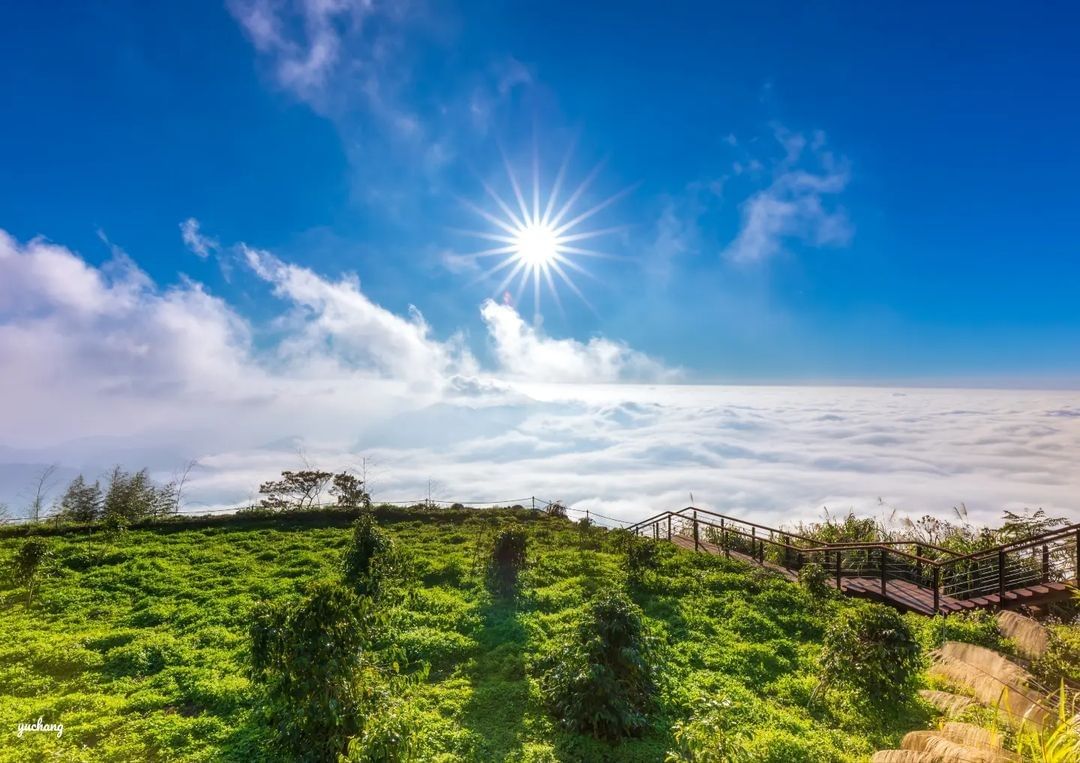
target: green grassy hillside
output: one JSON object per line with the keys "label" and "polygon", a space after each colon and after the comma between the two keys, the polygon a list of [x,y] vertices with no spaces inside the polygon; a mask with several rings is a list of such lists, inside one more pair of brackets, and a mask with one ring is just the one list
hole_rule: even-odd
{"label": "green grassy hillside", "polygon": [[[659,568],[630,590],[655,641],[660,700],[643,737],[612,744],[559,729],[541,702],[536,663],[575,629],[590,595],[627,585],[622,556],[602,530],[585,537],[571,522],[530,512],[505,510],[496,512],[377,512],[381,523],[409,558],[409,576],[382,599],[393,623],[391,637],[404,652],[403,672],[419,676],[408,688],[405,711],[419,760],[658,761],[704,732],[716,736],[717,728],[735,728],[758,761],[864,761],[874,749],[895,745],[902,732],[925,724],[928,718],[915,702],[882,714],[867,713],[841,693],[811,704],[824,627],[854,602],[832,599],[817,602],[802,588],[740,563],[663,548]],[[250,615],[258,600],[298,596],[312,581],[337,577],[349,530],[347,518],[323,517],[136,528],[110,538],[100,532],[47,537],[55,558],[32,603],[5,581],[0,592],[0,760],[165,761],[262,760],[268,733],[258,709],[260,693],[247,677]],[[496,527],[517,523],[528,533],[528,565],[517,602],[494,601],[483,584],[483,559]],[[16,726],[39,719],[64,725],[62,737],[47,733],[15,734]],[[10,558],[23,540],[10,536],[0,539],[0,557]]]}

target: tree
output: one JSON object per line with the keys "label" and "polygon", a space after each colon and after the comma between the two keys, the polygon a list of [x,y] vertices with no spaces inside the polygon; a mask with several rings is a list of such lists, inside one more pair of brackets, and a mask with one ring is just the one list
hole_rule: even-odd
{"label": "tree", "polygon": [[368,511],[371,507],[370,495],[365,490],[365,483],[359,478],[347,472],[341,472],[333,476],[332,481],[331,494],[335,496],[340,507],[347,508],[355,508]]}
{"label": "tree", "polygon": [[645,730],[657,690],[649,645],[641,610],[621,592],[612,592],[593,602],[576,635],[545,660],[546,669],[541,678],[542,694],[555,718],[568,728],[603,739],[613,740],[639,734]]}
{"label": "tree", "polygon": [[260,500],[259,507],[275,511],[304,511],[315,507],[327,485],[333,477],[332,473],[314,469],[306,469],[298,471],[282,471],[280,480],[272,480],[260,484],[259,493],[265,496]]}
{"label": "tree", "polygon": [[118,466],[111,473],[103,507],[103,519],[125,525],[149,517],[161,515],[172,499],[168,488],[158,489],[150,479],[148,470],[143,469],[133,474],[127,473]]}
{"label": "tree", "polygon": [[386,698],[381,689],[381,676],[372,658],[372,646],[385,622],[369,600],[361,599],[339,584],[326,581],[315,584],[300,602],[278,601],[260,604],[253,614],[251,628],[251,677],[263,686],[267,696],[266,710],[273,732],[273,746],[283,759],[301,761],[336,761],[346,750],[348,740],[361,732],[365,717]]}
{"label": "tree", "polygon": [[51,464],[40,471],[35,485],[28,512],[30,519],[35,522],[39,520],[45,508],[46,499],[54,481],[58,468],[58,464]]}
{"label": "tree", "polygon": [[104,500],[99,481],[90,485],[80,473],[68,486],[59,503],[60,515],[62,519],[73,522],[88,523],[98,520],[103,510]]}
{"label": "tree", "polygon": [[11,575],[14,584],[27,587],[27,606],[31,604],[34,592],[46,571],[48,562],[52,559],[52,553],[45,540],[38,538],[33,538],[24,542],[15,556]]}

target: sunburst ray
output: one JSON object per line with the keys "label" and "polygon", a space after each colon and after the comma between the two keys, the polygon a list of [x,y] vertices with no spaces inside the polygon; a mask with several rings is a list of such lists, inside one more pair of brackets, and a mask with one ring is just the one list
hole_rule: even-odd
{"label": "sunburst ray", "polygon": [[598,162],[566,197],[562,198],[574,145],[570,145],[545,195],[542,186],[539,153],[535,141],[531,153],[532,176],[524,187],[503,149],[499,149],[512,197],[504,198],[488,181],[480,180],[484,190],[494,203],[495,209],[487,209],[462,198],[463,205],[494,228],[482,231],[455,229],[458,233],[496,243],[458,258],[474,263],[488,257],[504,257],[491,267],[483,269],[472,282],[500,280],[494,294],[502,294],[518,305],[530,284],[535,318],[539,323],[542,294],[545,289],[550,292],[560,312],[565,313],[558,286],[564,285],[594,313],[595,309],[575,282],[571,273],[600,282],[596,275],[573,260],[578,257],[620,259],[617,255],[589,248],[578,243],[627,230],[625,225],[580,230],[580,226],[613,206],[633,191],[636,186],[629,186],[581,210],[582,204],[604,165],[604,161]]}

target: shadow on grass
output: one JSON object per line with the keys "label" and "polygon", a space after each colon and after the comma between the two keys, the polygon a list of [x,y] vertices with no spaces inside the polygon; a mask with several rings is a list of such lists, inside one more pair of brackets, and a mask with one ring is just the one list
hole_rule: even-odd
{"label": "shadow on grass", "polygon": [[514,602],[495,599],[485,610],[483,629],[478,637],[479,647],[478,654],[470,676],[471,696],[464,709],[462,725],[476,734],[480,742],[475,750],[474,760],[489,761],[513,759],[520,753],[524,735],[524,718],[529,699],[529,685],[526,674],[525,657],[526,632],[517,619],[518,610]]}

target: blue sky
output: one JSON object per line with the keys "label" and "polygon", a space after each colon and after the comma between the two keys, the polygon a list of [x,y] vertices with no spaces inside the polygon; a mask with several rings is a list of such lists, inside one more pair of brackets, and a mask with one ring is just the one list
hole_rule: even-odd
{"label": "blue sky", "polygon": [[[457,333],[483,364],[494,351],[479,308],[494,289],[452,259],[483,245],[452,230],[491,228],[462,204],[462,198],[490,207],[481,179],[508,193],[498,146],[523,173],[535,142],[546,183],[572,143],[568,182],[580,181],[600,159],[607,159],[581,203],[586,207],[633,184],[633,191],[593,219],[597,226],[629,226],[594,243],[622,259],[581,261],[598,280],[575,278],[594,309],[563,289],[564,314],[545,296],[542,331],[549,338],[619,341],[696,381],[842,382],[1070,386],[1080,381],[1079,247],[1080,59],[1075,53],[1076,10],[1068,4],[909,4],[673,3],[397,4],[353,9],[346,3],[133,3],[8,4],[0,14],[0,226],[19,242],[41,235],[100,267],[119,246],[162,288],[190,277],[253,323],[257,344],[278,331],[283,299],[235,261],[239,241],[331,279],[354,272],[368,298],[400,316],[415,304],[440,341]],[[221,247],[202,259],[181,241],[179,224],[192,217]]]}

